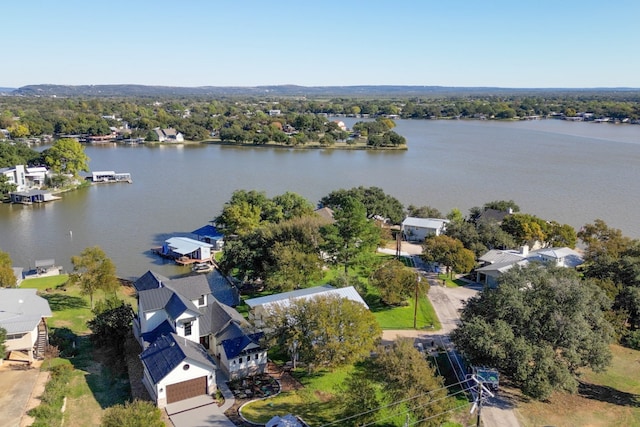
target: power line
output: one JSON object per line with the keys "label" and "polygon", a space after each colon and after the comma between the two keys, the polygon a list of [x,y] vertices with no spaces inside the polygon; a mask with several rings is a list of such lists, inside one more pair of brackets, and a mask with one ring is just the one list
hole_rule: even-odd
{"label": "power line", "polygon": [[415,408],[411,408],[391,415],[383,418],[378,419],[370,423],[362,425],[361,427],[366,427],[377,424],[379,422],[383,421],[414,411],[415,409],[422,408],[439,401],[447,399],[460,393],[464,392],[464,390],[460,390],[452,394],[428,402]]}
{"label": "power line", "polygon": [[425,418],[421,419],[409,424],[405,424],[405,427],[408,427],[419,423],[425,421],[435,418],[444,414],[447,413],[455,411],[464,407],[472,404],[473,403],[469,402],[462,405],[459,405],[453,408]]}
{"label": "power line", "polygon": [[[420,397],[456,386],[462,384],[462,382],[456,382],[458,383],[451,384],[447,386],[436,389],[411,397],[400,400],[366,411],[325,424],[320,427],[326,427],[364,415],[402,403],[416,399]],[[454,395],[458,393],[457,391]]]}

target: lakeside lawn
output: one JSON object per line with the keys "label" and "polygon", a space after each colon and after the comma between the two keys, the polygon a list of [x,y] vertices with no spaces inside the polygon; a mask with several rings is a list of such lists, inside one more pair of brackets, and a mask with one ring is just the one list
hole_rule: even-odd
{"label": "lakeside lawn", "polygon": [[[48,300],[53,316],[46,320],[52,335],[57,329],[68,328],[75,342],[75,354],[72,356],[49,359],[43,363],[41,369],[48,369],[53,366],[64,364],[73,366],[71,377],[64,390],[56,392],[63,393],[67,398],[66,408],[63,417],[63,425],[90,427],[99,425],[103,410],[113,405],[123,403],[130,398],[130,390],[128,378],[111,369],[104,363],[96,359],[93,346],[89,338],[90,331],[85,322],[93,318],[88,297],[81,294],[78,286],[65,286],[69,275],[60,275],[24,280],[20,287],[38,289],[38,294]],[[130,288],[121,287],[117,295],[127,303],[136,304]],[[94,296],[94,302],[103,298],[103,294],[98,291]],[[46,423],[55,421],[44,418],[39,421]]]}
{"label": "lakeside lawn", "polygon": [[523,427],[530,427],[546,425],[551,425],[559,427],[581,426],[602,427],[616,426],[623,427],[640,426],[640,351],[633,350],[616,345],[611,345],[613,357],[611,366],[604,372],[598,373],[588,370],[583,373],[578,393],[573,395],[557,392],[552,395],[548,402],[531,401],[514,391],[516,398],[520,400],[517,406],[520,420]]}

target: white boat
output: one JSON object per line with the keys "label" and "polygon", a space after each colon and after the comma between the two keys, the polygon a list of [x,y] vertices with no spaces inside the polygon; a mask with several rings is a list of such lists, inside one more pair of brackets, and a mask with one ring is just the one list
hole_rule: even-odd
{"label": "white boat", "polygon": [[192,267],[192,271],[194,272],[201,273],[207,273],[213,271],[214,267],[211,263],[203,262],[205,263],[197,263]]}

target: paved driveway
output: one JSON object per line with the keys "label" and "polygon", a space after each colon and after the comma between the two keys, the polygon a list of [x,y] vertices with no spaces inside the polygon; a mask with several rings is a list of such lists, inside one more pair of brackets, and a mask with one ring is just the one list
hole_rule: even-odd
{"label": "paved driveway", "polygon": [[173,423],[176,427],[236,427],[222,412],[220,407],[214,404],[204,406],[189,410],[176,414],[171,415],[170,418]]}
{"label": "paved driveway", "polygon": [[0,427],[18,427],[37,378],[39,370],[35,368],[25,370],[19,369],[13,369],[7,365],[14,362],[5,361],[0,370]]}

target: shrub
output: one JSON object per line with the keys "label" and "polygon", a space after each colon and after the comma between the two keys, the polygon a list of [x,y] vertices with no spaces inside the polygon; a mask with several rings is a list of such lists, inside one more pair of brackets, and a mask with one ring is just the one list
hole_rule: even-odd
{"label": "shrub", "polygon": [[120,427],[124,426],[131,427],[164,427],[164,423],[161,418],[161,411],[150,402],[138,400],[132,402],[128,402],[124,405],[116,405],[105,410],[102,418],[101,427]]}

